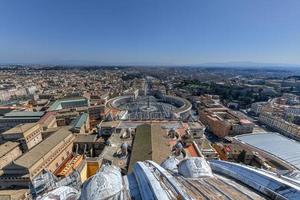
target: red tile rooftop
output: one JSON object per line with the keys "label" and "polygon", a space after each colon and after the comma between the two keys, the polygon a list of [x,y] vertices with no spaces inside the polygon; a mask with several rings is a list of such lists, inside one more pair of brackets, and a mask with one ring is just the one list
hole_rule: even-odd
{"label": "red tile rooftop", "polygon": [[240,123],[243,124],[252,124],[252,122],[246,119],[240,119]]}
{"label": "red tile rooftop", "polygon": [[16,109],[16,107],[12,106],[0,106],[0,109]]}
{"label": "red tile rooftop", "polygon": [[51,116],[57,114],[54,112],[48,112],[37,122],[41,124],[43,123]]}
{"label": "red tile rooftop", "polygon": [[188,156],[195,157],[199,157],[200,156],[197,152],[194,146],[195,145],[192,145],[188,146],[186,149],[185,147],[186,152],[190,155]]}

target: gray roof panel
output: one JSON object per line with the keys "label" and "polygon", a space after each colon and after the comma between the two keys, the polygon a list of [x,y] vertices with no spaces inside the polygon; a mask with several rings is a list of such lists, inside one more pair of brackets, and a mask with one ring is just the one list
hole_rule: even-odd
{"label": "gray roof panel", "polygon": [[236,136],[237,139],[247,144],[262,150],[277,157],[290,164],[299,169],[300,169],[300,142],[298,142],[292,139],[290,139],[277,133],[269,132],[264,132],[266,133],[248,134],[244,135]]}

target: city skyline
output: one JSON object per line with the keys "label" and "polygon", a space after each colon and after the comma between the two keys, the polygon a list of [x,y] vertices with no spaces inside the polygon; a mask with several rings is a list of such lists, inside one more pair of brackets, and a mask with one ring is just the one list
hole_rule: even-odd
{"label": "city skyline", "polygon": [[174,0],[27,0],[0,0],[0,199],[23,200],[102,200],[113,199],[128,200],[139,199],[143,200],[156,199],[170,200],[219,199],[250,200],[277,199],[300,200],[300,0],[190,0],[186,1]]}
{"label": "city skyline", "polygon": [[53,1],[49,2],[29,1],[1,1],[0,24],[2,28],[0,32],[0,63],[5,64],[14,63],[52,64],[117,65],[195,65],[231,63],[253,64],[258,63],[299,66],[300,62],[299,54],[300,34],[300,13],[298,12],[300,5],[299,1],[253,1],[234,1],[218,2],[190,1],[186,2],[174,1],[113,1],[90,1],[89,3],[77,1]]}

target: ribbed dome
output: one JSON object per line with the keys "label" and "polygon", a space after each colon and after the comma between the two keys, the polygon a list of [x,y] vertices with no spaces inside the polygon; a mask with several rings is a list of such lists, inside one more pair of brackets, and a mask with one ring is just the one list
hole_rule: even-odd
{"label": "ribbed dome", "polygon": [[120,171],[120,170],[117,166],[104,165],[99,172],[98,172],[93,176],[86,181],[83,186],[82,191],[80,198],[82,200],[105,200],[103,199],[110,200],[119,199],[120,195],[121,195],[122,185],[122,179]]}
{"label": "ribbed dome", "polygon": [[178,172],[182,175],[187,178],[197,178],[209,176],[213,176],[212,173],[212,171],[210,167],[204,158],[198,157],[191,157],[193,158],[186,159],[181,161],[178,166]]}
{"label": "ribbed dome", "polygon": [[79,198],[80,192],[75,189],[71,187],[66,186],[62,186],[60,187],[55,189],[42,196],[37,198],[37,200],[45,200],[62,199],[75,200]]}
{"label": "ribbed dome", "polygon": [[173,156],[171,157],[170,157],[161,163],[161,165],[164,169],[169,170],[173,172],[177,172],[177,165],[179,164],[179,160],[178,160]]}

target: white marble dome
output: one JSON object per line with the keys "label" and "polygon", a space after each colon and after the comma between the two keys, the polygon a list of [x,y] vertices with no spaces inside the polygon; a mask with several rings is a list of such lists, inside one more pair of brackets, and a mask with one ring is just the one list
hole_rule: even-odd
{"label": "white marble dome", "polygon": [[93,176],[91,177],[83,184],[82,191],[80,198],[82,200],[115,200],[120,198],[121,192],[123,187],[122,184],[122,178],[120,170],[118,167],[109,165],[104,165],[99,172],[98,172]]}
{"label": "white marble dome", "polygon": [[198,157],[191,157],[191,158],[183,160],[178,164],[178,172],[182,175],[187,178],[192,178],[209,177],[213,176],[211,168],[204,158]]}

